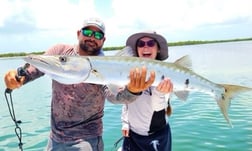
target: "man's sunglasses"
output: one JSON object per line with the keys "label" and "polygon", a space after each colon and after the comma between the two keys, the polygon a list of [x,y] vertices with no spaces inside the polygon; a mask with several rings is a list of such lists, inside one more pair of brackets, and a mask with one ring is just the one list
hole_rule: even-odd
{"label": "man's sunglasses", "polygon": [[147,42],[140,40],[139,39],[137,43],[137,47],[143,48],[141,47],[143,47],[147,44],[148,47],[153,47],[155,44],[156,43],[155,40],[151,39],[153,40],[145,41]]}
{"label": "man's sunglasses", "polygon": [[82,28],[84,29],[81,29],[82,34],[87,37],[90,37],[94,35],[94,38],[98,39],[96,40],[101,40],[104,36],[105,35],[101,32],[97,31],[95,31],[88,29]]}

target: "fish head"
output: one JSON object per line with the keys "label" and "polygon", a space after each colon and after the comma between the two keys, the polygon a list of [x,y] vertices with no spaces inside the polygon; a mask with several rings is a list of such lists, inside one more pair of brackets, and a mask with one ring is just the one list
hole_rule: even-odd
{"label": "fish head", "polygon": [[64,84],[75,84],[80,83],[84,81],[87,79],[91,71],[91,65],[88,57],[71,56],[59,55],[30,55],[24,58],[24,60],[28,63],[32,65],[42,72],[46,74],[52,78],[52,79]]}

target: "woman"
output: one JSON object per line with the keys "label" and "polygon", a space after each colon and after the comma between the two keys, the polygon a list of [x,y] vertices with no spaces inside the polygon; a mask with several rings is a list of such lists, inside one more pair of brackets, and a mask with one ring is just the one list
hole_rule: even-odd
{"label": "woman", "polygon": [[[169,100],[167,97],[172,90],[173,86],[170,80],[166,77],[164,77],[157,87],[151,86],[140,95],[135,102],[130,103],[123,106],[122,111],[122,131],[124,138],[122,150],[125,151],[171,151],[171,132],[169,124],[166,119],[166,114],[170,115],[171,109],[169,105]],[[127,39],[126,46],[130,46],[136,53],[137,57],[153,59],[161,60],[162,61],[168,58],[168,47],[166,39],[162,36],[154,32],[140,32],[132,35]]]}

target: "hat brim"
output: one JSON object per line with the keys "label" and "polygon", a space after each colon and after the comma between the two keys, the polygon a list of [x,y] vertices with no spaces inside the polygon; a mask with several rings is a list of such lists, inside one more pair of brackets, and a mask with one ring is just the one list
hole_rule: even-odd
{"label": "hat brim", "polygon": [[92,23],[88,23],[90,24],[86,24],[86,25],[82,27],[85,28],[92,27],[96,27],[98,29],[104,34],[105,34],[105,32],[103,28],[102,29],[99,25]]}
{"label": "hat brim", "polygon": [[130,46],[135,52],[136,50],[136,43],[138,40],[139,39],[143,37],[149,37],[155,39],[158,43],[160,47],[160,53],[157,54],[157,58],[156,59],[160,60],[164,60],[168,58],[169,57],[168,52],[168,44],[165,38],[162,36],[158,34],[154,33],[150,33],[140,32],[141,33],[137,33],[132,35],[128,38],[126,42],[126,46]]}
{"label": "hat brim", "polygon": [[93,17],[95,18],[91,18],[84,20],[84,22],[82,28],[84,28],[92,26],[97,28],[102,32],[103,32],[104,35],[105,33],[105,26],[103,22],[103,21],[98,18]]}

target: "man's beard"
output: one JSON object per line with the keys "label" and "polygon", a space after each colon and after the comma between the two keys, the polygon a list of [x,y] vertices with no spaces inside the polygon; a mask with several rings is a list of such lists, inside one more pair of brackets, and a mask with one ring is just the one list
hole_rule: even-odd
{"label": "man's beard", "polygon": [[[89,55],[93,55],[91,56],[97,55],[99,54],[102,47],[103,46],[99,47],[96,42],[89,40],[88,40],[84,41],[85,42],[79,44],[79,45],[81,49],[80,51],[83,51],[87,53]],[[93,46],[90,46],[89,43],[93,43]]]}

